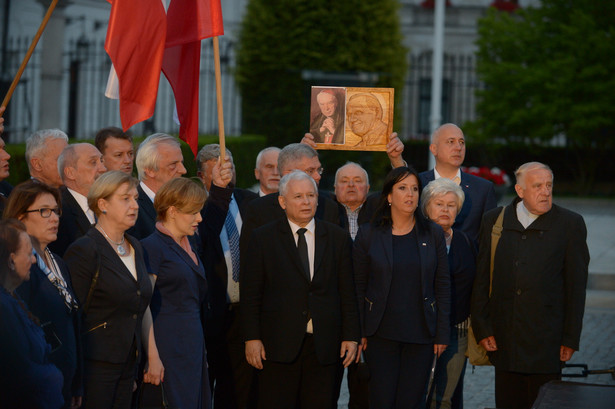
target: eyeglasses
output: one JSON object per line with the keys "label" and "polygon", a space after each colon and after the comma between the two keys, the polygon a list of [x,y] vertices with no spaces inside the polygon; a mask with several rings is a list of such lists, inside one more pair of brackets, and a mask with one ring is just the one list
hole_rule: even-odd
{"label": "eyeglasses", "polygon": [[39,212],[42,218],[48,218],[50,217],[52,213],[54,213],[58,216],[62,216],[62,210],[59,208],[42,208],[38,209],[34,209],[25,211],[25,213]]}
{"label": "eyeglasses", "polygon": [[320,175],[322,175],[324,170],[323,166],[318,168],[310,168],[305,171],[306,173],[310,175],[316,172],[317,173]]}

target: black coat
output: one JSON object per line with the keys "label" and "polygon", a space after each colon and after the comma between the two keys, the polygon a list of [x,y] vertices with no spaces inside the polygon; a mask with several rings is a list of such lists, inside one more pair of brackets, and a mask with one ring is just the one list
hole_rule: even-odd
{"label": "black coat", "polygon": [[152,201],[139,184],[137,187],[138,195],[137,202],[139,206],[138,218],[134,226],[126,232],[139,240],[146,238],[154,232],[157,215]]}
{"label": "black coat", "polygon": [[306,278],[288,220],[283,218],[254,230],[246,251],[250,263],[242,273],[240,284],[242,320],[245,340],[262,340],[269,361],[288,363],[296,358],[303,344],[308,317],[312,317],[315,349],[318,360],[322,366],[339,362],[341,341],[358,341],[360,336],[359,322],[352,270],[351,241],[347,232],[335,225],[316,219],[315,237],[314,274],[311,282]]}
{"label": "black coat", "polygon": [[[363,336],[370,336],[375,334],[384,315],[393,274],[393,256],[392,231],[390,227],[376,227],[371,224],[364,224],[360,228],[354,243],[353,255],[357,293],[362,326]],[[426,323],[429,331],[436,344],[448,345],[450,340],[450,278],[445,243],[442,228],[431,221],[417,218],[415,226],[418,241],[417,246],[420,258],[423,305],[424,317],[407,317]]]}
{"label": "black coat", "polygon": [[126,239],[132,246],[135,251],[135,262],[137,273],[137,281],[108,242],[96,228],[91,228],[84,236],[76,241],[67,249],[64,259],[69,269],[75,293],[80,303],[84,308],[90,287],[97,268],[99,268],[99,276],[89,306],[83,317],[83,328],[85,332],[83,340],[86,359],[119,364],[127,361],[134,340],[139,352],[141,345],[142,319],[152,296],[152,287],[143,256],[143,251],[139,242],[133,237],[126,235]]}
{"label": "black coat", "polygon": [[477,341],[493,335],[499,350],[489,354],[490,359],[497,369],[522,373],[557,373],[560,369],[559,353],[561,344],[578,351],[585,305],[585,292],[588,272],[589,254],[586,242],[586,228],[582,216],[554,204],[550,211],[540,216],[525,230],[516,216],[517,197],[506,209],[503,222],[503,231],[496,250],[492,294],[489,299],[489,275],[491,244],[491,231],[501,208],[495,209],[485,214],[481,228],[477,273],[473,288],[472,303],[472,322]]}
{"label": "black coat", "polygon": [[59,222],[57,237],[56,241],[50,243],[48,247],[53,253],[57,254],[62,258],[66,250],[74,241],[85,234],[91,228],[91,223],[73,196],[64,185],[59,188],[61,194],[62,208],[62,215]]}

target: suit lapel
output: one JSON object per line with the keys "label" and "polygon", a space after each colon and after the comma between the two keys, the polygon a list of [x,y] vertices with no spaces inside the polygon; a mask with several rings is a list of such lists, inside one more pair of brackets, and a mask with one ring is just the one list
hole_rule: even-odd
{"label": "suit lapel", "polygon": [[[124,276],[135,282],[137,281],[116,252],[103,236],[95,227],[90,230],[92,238],[96,241],[100,251],[101,263],[109,262],[111,265],[109,269],[113,271],[121,271],[123,276]],[[137,266],[137,257],[135,253],[135,266]],[[138,273],[139,269],[137,267],[137,278],[140,278]]]}
{"label": "suit lapel", "polygon": [[162,233],[156,229],[156,233],[163,243],[165,243],[178,257],[182,259],[187,266],[189,266],[191,270],[201,278],[205,279],[204,273],[203,269],[199,268],[199,265],[194,263],[192,259],[184,249],[180,246],[170,237]]}
{"label": "suit lapel", "polygon": [[155,222],[156,218],[156,212],[153,206],[152,202],[140,185],[137,187],[138,193],[138,197],[139,211],[145,215],[151,220]]}
{"label": "suit lapel", "polygon": [[73,215],[76,223],[82,236],[90,229],[91,225],[89,220],[86,215],[81,208],[76,200],[66,187],[63,187],[63,195],[62,199],[67,202],[66,203]]}
{"label": "suit lapel", "polygon": [[[314,276],[312,277],[312,281],[321,280],[325,279],[324,275],[325,273],[320,272],[320,266],[322,263],[325,251],[327,244],[328,236],[326,228],[316,219],[315,228],[315,243],[314,266]],[[325,272],[330,270],[329,269],[325,269]]]}

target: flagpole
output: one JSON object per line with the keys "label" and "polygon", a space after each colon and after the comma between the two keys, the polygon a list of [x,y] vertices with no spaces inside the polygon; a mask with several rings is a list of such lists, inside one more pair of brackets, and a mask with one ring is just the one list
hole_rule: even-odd
{"label": "flagpole", "polygon": [[[15,89],[38,42],[59,0],[53,0],[50,5],[38,30],[35,36],[32,41],[28,50],[17,73],[14,78],[12,83],[0,107],[6,107]],[[2,115],[0,113],[0,118]]]}
{"label": "flagpole", "polygon": [[224,123],[223,110],[223,105],[221,83],[220,55],[219,50],[219,40],[217,36],[213,37],[214,52],[215,72],[216,88],[217,106],[219,129],[219,138],[220,152],[221,158],[224,162],[226,156],[225,139]]}

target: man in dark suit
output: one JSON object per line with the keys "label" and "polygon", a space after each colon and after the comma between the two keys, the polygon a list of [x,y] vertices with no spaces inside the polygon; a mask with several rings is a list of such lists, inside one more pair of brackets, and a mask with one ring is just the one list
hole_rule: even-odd
{"label": "man in dark suit", "polygon": [[312,119],[310,127],[310,133],[314,136],[315,142],[329,144],[344,144],[344,114],[341,109],[338,109],[339,103],[337,93],[331,89],[324,89],[317,94],[316,99],[320,112]]}
{"label": "man in dark suit", "polygon": [[[209,294],[209,309],[206,339],[208,355],[210,384],[212,384],[214,397],[214,407],[228,409],[245,408],[250,404],[253,369],[245,360],[244,344],[238,317],[240,296],[239,291],[239,233],[241,229],[243,212],[247,203],[258,196],[253,192],[243,189],[233,188],[227,212],[220,216],[220,220],[211,220],[203,215],[203,221],[199,226],[199,234],[203,244],[202,255],[205,266],[214,266],[206,269]],[[212,190],[213,170],[220,157],[220,146],[216,144],[207,144],[197,154],[197,174],[212,199],[217,194]],[[210,240],[206,231],[214,223],[223,225],[217,240]],[[226,149],[226,156],[230,159],[232,166],[232,184],[236,179],[235,170],[230,150]]]}
{"label": "man in dark suit", "polygon": [[174,137],[160,132],[149,136],[141,143],[138,149],[135,162],[140,183],[137,188],[139,209],[138,219],[133,227],[128,230],[129,234],[139,239],[147,238],[154,231],[156,220],[156,212],[153,206],[155,194],[162,185],[173,178],[180,177],[187,172],[183,164],[183,157],[179,141]]}
{"label": "man in dark suit", "polygon": [[107,170],[102,163],[102,156],[96,147],[88,143],[70,144],[63,150],[58,159],[58,167],[63,184],[60,188],[62,207],[62,212],[58,229],[57,240],[48,245],[51,250],[62,257],[68,246],[78,238],[84,235],[96,221],[94,213],[87,205],[87,196],[90,188],[96,179]]}
{"label": "man in dark suit", "polygon": [[477,273],[472,292],[471,315],[476,338],[487,351],[495,369],[495,395],[497,408],[530,408],[537,397],[539,388],[547,382],[560,378],[561,362],[569,361],[575,350],[578,350],[584,312],[589,256],[586,240],[587,233],[584,221],[580,215],[552,203],[553,174],[550,168],[542,163],[532,162],[523,165],[515,172],[517,197],[505,209],[501,234],[495,255],[492,279],[490,273],[492,229],[501,209],[495,209],[485,214],[480,233],[481,244],[478,257]]}
{"label": "man in dark suit", "polygon": [[443,177],[453,180],[461,186],[465,196],[464,204],[457,217],[453,228],[462,230],[472,240],[477,242],[480,225],[483,214],[497,205],[493,184],[485,179],[462,172],[460,168],[465,158],[466,147],[465,138],[461,129],[453,124],[449,123],[441,126],[434,131],[431,140],[430,150],[436,161],[435,169],[423,172],[419,175],[423,188],[432,180]]}
{"label": "man in dark suit", "polygon": [[350,238],[344,230],[332,224],[315,219],[318,192],[315,181],[307,173],[295,171],[283,177],[280,183],[279,205],[284,209],[286,217],[256,229],[252,234],[250,246],[246,248],[250,262],[242,272],[241,288],[242,320],[244,332],[246,358],[251,365],[262,370],[259,374],[259,408],[293,408],[298,401],[300,408],[332,408],[338,361],[347,366],[354,360],[360,335],[357,306],[353,280]]}

